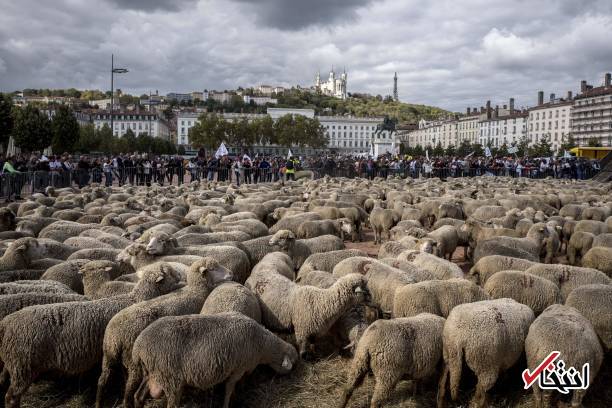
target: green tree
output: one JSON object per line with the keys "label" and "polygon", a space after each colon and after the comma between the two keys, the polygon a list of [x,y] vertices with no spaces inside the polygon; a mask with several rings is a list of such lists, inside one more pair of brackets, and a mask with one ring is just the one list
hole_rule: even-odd
{"label": "green tree", "polygon": [[451,157],[456,155],[456,150],[454,145],[453,144],[449,144],[446,149],[445,151],[445,155],[447,156],[451,156]]}
{"label": "green tree", "polygon": [[114,137],[111,129],[108,124],[104,124],[101,129],[96,129],[96,136],[95,138],[96,142],[96,146],[91,151],[113,152],[115,144],[116,137]]}
{"label": "green tree", "polygon": [[596,137],[592,137],[588,139],[587,144],[590,147],[601,147],[602,145],[598,138],[594,138]]}
{"label": "green tree", "polygon": [[252,146],[256,141],[256,136],[255,127],[251,125],[246,117],[245,117],[233,122],[226,122],[225,126],[228,143],[233,146],[239,147],[241,151]]}
{"label": "green tree", "polygon": [[519,157],[523,157],[529,154],[529,143],[530,143],[528,138],[526,135],[522,137],[521,138],[516,146],[518,150],[516,154]]}
{"label": "green tree", "polygon": [[12,100],[10,95],[0,93],[0,142],[3,146],[7,145],[14,126],[13,107]]}
{"label": "green tree", "polygon": [[423,147],[419,144],[417,144],[413,149],[412,155],[416,157],[420,157],[425,155],[425,151]]}
{"label": "green tree", "polygon": [[15,138],[16,147],[17,146],[28,151],[41,151],[48,147],[51,143],[52,135],[50,122],[46,114],[43,113],[38,109],[29,105],[24,108],[18,109],[16,114],[13,133]]}
{"label": "green tree", "polygon": [[530,149],[530,155],[534,157],[548,157],[552,156],[551,144],[546,136],[542,136],[540,140]]}
{"label": "green tree", "polygon": [[445,155],[444,154],[444,149],[440,141],[438,141],[438,142],[434,149],[433,150],[433,155],[437,157]]}
{"label": "green tree", "polygon": [[465,157],[473,151],[471,143],[466,139],[464,139],[461,143],[456,150],[456,154],[461,157]]}
{"label": "green tree", "polygon": [[198,121],[189,131],[189,138],[193,146],[197,148],[203,147],[210,149],[216,149],[226,138],[226,121],[219,116],[213,113],[213,114],[201,114]]}
{"label": "green tree", "polygon": [[181,146],[178,146],[177,150],[177,154],[182,155],[180,156],[185,155],[186,151],[185,152],[185,147],[183,145],[179,145]]}
{"label": "green tree", "polygon": [[79,125],[70,108],[65,105],[61,105],[55,112],[51,122],[52,136],[52,148],[55,153],[68,152],[72,152],[79,139],[80,131]]}
{"label": "green tree", "polygon": [[508,147],[506,143],[505,142],[497,149],[496,150],[496,156],[508,156]]}
{"label": "green tree", "polygon": [[259,119],[254,120],[250,125],[253,126],[255,134],[255,139],[258,143],[263,145],[275,143],[274,136],[274,122],[268,114],[264,117]]}
{"label": "green tree", "polygon": [[79,139],[75,147],[75,151],[82,153],[89,153],[93,150],[97,150],[94,148],[91,147],[97,144],[95,128],[93,124],[90,123],[80,128]]}
{"label": "green tree", "polygon": [[476,143],[471,146],[470,153],[473,152],[475,157],[483,156],[484,154],[484,150],[483,146],[479,143]]}
{"label": "green tree", "polygon": [[564,151],[568,151],[568,152],[573,148],[577,146],[577,144],[573,136],[574,135],[569,134],[566,138],[564,138],[559,148],[559,153],[563,155]]}
{"label": "green tree", "polygon": [[274,143],[287,147],[292,145],[296,138],[295,135],[297,129],[296,128],[294,118],[292,114],[287,114],[277,119],[273,126],[274,134]]}

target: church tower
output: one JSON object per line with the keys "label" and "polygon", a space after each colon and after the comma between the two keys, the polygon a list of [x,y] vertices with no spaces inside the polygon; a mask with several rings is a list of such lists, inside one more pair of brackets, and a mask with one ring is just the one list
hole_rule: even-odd
{"label": "church tower", "polygon": [[398,78],[397,76],[397,72],[395,72],[394,77],[393,97],[394,101],[399,101],[397,83]]}

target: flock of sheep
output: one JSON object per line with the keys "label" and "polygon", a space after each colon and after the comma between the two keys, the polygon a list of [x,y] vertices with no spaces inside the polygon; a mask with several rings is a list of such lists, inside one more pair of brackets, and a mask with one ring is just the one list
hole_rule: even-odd
{"label": "flock of sheep", "polygon": [[[334,403],[346,407],[368,374],[376,381],[369,404],[381,408],[393,397],[400,379],[435,389],[439,408],[459,398],[462,374],[472,370],[477,381],[470,404],[479,407],[489,406],[488,393],[506,371],[519,363],[533,371],[551,351],[559,351],[567,367],[590,365],[589,382],[594,384],[612,345],[612,185],[564,180],[538,180],[483,177],[445,182],[438,180],[324,179],[240,186],[201,182],[181,186],[56,188],[0,209],[0,382],[7,407],[18,407],[30,386],[41,378],[80,375],[100,368],[95,406],[110,406],[109,381],[123,378],[123,407],[143,407],[148,399],[165,397],[167,407],[179,407],[186,387],[207,390],[224,383],[222,407],[229,407],[236,384],[262,364],[287,375],[300,365],[320,358],[322,347],[344,357],[347,375]],[[565,396],[533,386],[534,406],[546,408]],[[356,248],[372,228],[378,253],[375,258]],[[569,403],[578,408],[587,390],[573,390]],[[454,260],[462,258],[474,266],[464,271]]]}

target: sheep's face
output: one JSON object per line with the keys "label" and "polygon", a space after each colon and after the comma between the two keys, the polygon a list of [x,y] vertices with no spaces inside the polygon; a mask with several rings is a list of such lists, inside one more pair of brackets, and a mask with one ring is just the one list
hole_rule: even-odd
{"label": "sheep's face", "polygon": [[209,286],[213,287],[222,282],[227,281],[231,281],[233,277],[231,271],[221,265],[214,259],[209,257],[205,257],[205,258],[197,262],[192,265],[192,269],[196,269],[199,274],[207,280]]}
{"label": "sheep's face", "polygon": [[153,234],[146,246],[146,250],[148,254],[153,255],[160,255],[168,253],[172,248],[177,248],[178,244],[175,238],[167,234],[163,233]]}
{"label": "sheep's face", "polygon": [[353,234],[354,230],[354,226],[352,222],[348,219],[344,218],[339,220],[340,224],[340,230],[345,233],[349,235]]}
{"label": "sheep's face", "polygon": [[419,251],[428,253],[433,254],[437,256],[439,256],[439,252],[438,243],[434,240],[430,238],[423,238],[418,241],[417,246]]}
{"label": "sheep's face", "polygon": [[122,251],[118,254],[116,260],[119,262],[130,264],[132,257],[137,257],[142,254],[146,254],[146,247],[141,244],[136,243],[127,247]]}
{"label": "sheep's face", "polygon": [[286,230],[281,230],[276,233],[269,241],[269,245],[274,247],[275,246],[279,247],[281,250],[286,251],[290,249],[293,245],[295,241],[295,236],[292,231]]}
{"label": "sheep's face", "polygon": [[19,254],[23,257],[28,260],[33,260],[40,259],[44,254],[44,247],[34,238],[24,238],[14,241],[11,246],[15,252]]}
{"label": "sheep's face", "polygon": [[180,275],[171,265],[162,262],[155,268],[146,270],[138,284],[139,285],[152,285],[156,287],[160,293],[167,293],[177,288],[180,282]]}
{"label": "sheep's face", "polygon": [[288,374],[292,370],[299,358],[298,354],[294,347],[287,343],[283,342],[283,345],[277,353],[276,353],[274,361],[270,365],[277,373],[282,374]]}
{"label": "sheep's face", "polygon": [[0,209],[0,220],[1,230],[3,231],[7,231],[14,230],[16,226],[16,218],[15,214],[9,209],[5,208],[4,209]]}
{"label": "sheep's face", "polygon": [[112,273],[116,268],[116,264],[110,261],[93,261],[86,263],[79,268],[79,272],[83,277],[83,279],[94,278],[101,278],[107,281],[112,280]]}

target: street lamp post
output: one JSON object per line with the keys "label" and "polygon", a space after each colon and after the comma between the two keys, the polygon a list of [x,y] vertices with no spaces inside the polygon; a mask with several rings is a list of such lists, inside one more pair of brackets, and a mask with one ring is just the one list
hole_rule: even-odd
{"label": "street lamp post", "polygon": [[112,54],[111,57],[111,95],[110,114],[111,132],[114,137],[113,117],[114,95],[114,74],[118,74],[127,73],[128,71],[127,69],[123,68],[115,68],[114,65],[114,54]]}

